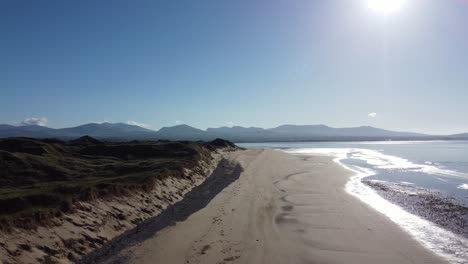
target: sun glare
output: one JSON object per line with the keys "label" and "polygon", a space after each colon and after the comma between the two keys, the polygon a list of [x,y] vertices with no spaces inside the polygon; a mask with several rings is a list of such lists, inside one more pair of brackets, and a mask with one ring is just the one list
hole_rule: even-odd
{"label": "sun glare", "polygon": [[407,0],[367,0],[368,6],[371,9],[378,12],[387,13],[391,13],[397,11],[402,8],[406,1]]}

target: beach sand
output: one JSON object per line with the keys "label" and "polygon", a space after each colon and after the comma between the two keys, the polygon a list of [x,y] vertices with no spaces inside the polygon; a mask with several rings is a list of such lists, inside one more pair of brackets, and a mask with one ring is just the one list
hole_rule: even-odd
{"label": "beach sand", "polygon": [[[352,173],[346,170],[327,157],[300,157],[269,149],[250,149],[231,153],[225,155],[227,169],[231,168],[232,177],[215,196],[203,199],[203,192],[210,192],[210,186],[199,190],[201,209],[194,212],[193,208],[181,207],[171,214],[176,221],[155,232],[146,231],[144,226],[126,240],[120,240],[127,246],[113,247],[114,251],[107,255],[105,263],[279,263],[425,263],[446,263],[427,250],[395,224],[354,197],[346,193],[344,189],[345,184]],[[186,217],[176,217],[184,213]],[[189,197],[192,201],[198,198]]]}

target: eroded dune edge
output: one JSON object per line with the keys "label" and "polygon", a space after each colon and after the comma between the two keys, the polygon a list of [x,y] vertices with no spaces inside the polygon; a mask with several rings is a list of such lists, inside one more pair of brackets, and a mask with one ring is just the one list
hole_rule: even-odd
{"label": "eroded dune edge", "polygon": [[147,219],[158,215],[167,208],[181,200],[190,190],[199,185],[214,172],[220,163],[224,152],[233,151],[237,148],[229,142],[220,140],[207,143],[161,141],[157,142],[133,142],[119,143],[101,142],[88,137],[76,141],[68,142],[53,140],[41,140],[21,138],[0,140],[0,147],[2,183],[0,190],[0,202],[2,206],[0,214],[1,227],[0,234],[0,263],[74,263],[87,254],[100,248],[116,237],[134,228]]}

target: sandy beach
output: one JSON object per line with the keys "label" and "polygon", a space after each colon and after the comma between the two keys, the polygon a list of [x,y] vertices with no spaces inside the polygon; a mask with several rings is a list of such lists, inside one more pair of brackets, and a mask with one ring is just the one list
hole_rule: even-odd
{"label": "sandy beach", "polygon": [[393,263],[447,263],[424,248],[420,244],[387,218],[345,192],[344,185],[352,174],[327,157],[300,157],[269,149],[250,149],[226,154],[223,168],[228,171],[224,179],[221,171],[210,180],[222,185],[222,190],[212,191],[208,183],[202,184],[197,196],[190,197],[187,206],[178,207],[169,214],[165,220],[154,219],[114,243],[101,258],[89,258],[88,262],[113,263]]}

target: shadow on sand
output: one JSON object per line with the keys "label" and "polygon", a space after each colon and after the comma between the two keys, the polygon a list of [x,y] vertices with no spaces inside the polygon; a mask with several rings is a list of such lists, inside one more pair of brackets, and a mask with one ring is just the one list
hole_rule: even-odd
{"label": "shadow on sand", "polygon": [[100,263],[126,263],[126,256],[119,256],[119,252],[125,249],[150,238],[156,235],[156,233],[164,228],[185,220],[192,214],[207,206],[210,201],[219,193],[233,182],[238,179],[243,169],[239,164],[230,164],[227,160],[223,159],[211,175],[200,185],[194,188],[184,196],[184,199],[168,207],[158,215],[144,221],[134,228],[126,232],[107,243],[101,248],[96,250],[85,256],[77,263],[83,264]]}

